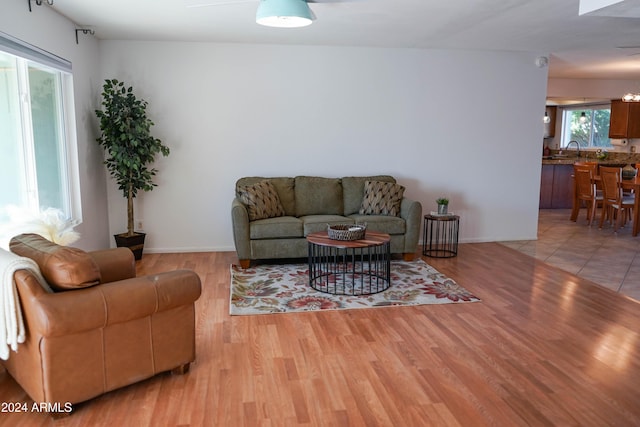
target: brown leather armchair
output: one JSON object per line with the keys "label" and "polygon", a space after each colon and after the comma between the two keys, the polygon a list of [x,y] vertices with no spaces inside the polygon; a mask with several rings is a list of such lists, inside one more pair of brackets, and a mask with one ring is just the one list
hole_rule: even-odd
{"label": "brown leather armchair", "polygon": [[36,261],[47,283],[54,289],[53,293],[46,291],[33,274],[26,270],[19,270],[14,274],[26,330],[26,340],[3,364],[9,373],[36,403],[46,402],[53,404],[78,403],[166,371],[184,374],[195,357],[195,302],[201,294],[201,283],[197,274],[189,270],[180,270],[135,278],[135,263],[133,253],[127,248],[90,252],[56,245],[36,235],[24,234],[13,238],[10,244],[11,251]]}

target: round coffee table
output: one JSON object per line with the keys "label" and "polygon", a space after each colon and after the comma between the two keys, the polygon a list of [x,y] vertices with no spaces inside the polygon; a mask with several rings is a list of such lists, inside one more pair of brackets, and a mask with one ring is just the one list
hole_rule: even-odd
{"label": "round coffee table", "polygon": [[326,231],[308,234],[307,239],[308,244],[309,282],[311,287],[321,292],[339,295],[367,295],[382,292],[390,287],[390,238],[388,234],[373,232],[366,232],[364,239],[349,241],[333,240],[328,237],[328,233]]}

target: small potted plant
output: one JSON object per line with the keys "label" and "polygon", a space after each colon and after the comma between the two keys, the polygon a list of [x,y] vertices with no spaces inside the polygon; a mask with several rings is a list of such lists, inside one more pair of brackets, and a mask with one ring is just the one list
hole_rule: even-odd
{"label": "small potted plant", "polygon": [[444,197],[441,197],[436,200],[438,207],[438,214],[443,215],[447,214],[448,209],[449,199]]}
{"label": "small potted plant", "polygon": [[158,139],[151,136],[150,129],[153,123],[146,115],[147,102],[136,98],[131,87],[125,87],[124,83],[114,79],[104,81],[102,96],[102,110],[95,111],[100,123],[101,136],[96,140],[104,148],[106,156],[105,164],[112,177],[116,180],[119,189],[127,200],[127,232],[115,235],[117,246],[131,247],[136,259],[141,259],[145,233],[134,232],[134,209],[133,200],[140,190],[149,192],[156,184],[152,181],[158,170],[149,166],[154,161],[156,154],[169,155],[169,149]]}

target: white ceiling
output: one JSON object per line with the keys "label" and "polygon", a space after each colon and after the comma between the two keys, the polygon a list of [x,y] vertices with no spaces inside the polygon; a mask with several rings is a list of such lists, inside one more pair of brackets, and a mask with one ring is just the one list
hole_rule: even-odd
{"label": "white ceiling", "polygon": [[[310,5],[318,19],[310,26],[293,30],[264,27],[254,23],[258,0],[54,0],[53,9],[66,16],[80,27],[93,29],[98,39],[197,41],[344,46],[509,50],[550,54],[549,76],[559,78],[596,78],[640,80],[640,0],[582,0],[583,3],[614,4],[579,16],[579,0],[320,0]],[[197,3],[219,4],[200,7],[186,7]]]}

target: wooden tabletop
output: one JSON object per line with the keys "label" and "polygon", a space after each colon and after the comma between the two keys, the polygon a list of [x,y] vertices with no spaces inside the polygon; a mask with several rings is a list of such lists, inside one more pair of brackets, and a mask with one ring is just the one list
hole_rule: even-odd
{"label": "wooden tabletop", "polygon": [[435,215],[431,214],[425,214],[423,218],[428,219],[442,221],[449,221],[458,220],[459,216],[458,215],[450,214],[439,214]]}
{"label": "wooden tabletop", "polygon": [[364,239],[347,241],[330,239],[326,230],[309,234],[306,238],[308,242],[316,245],[341,248],[361,248],[381,245],[390,241],[390,237],[388,234],[370,231],[366,231]]}
{"label": "wooden tabletop", "polygon": [[[623,189],[627,189],[638,190],[640,189],[640,175],[639,175],[631,179],[623,179],[620,181],[620,185]],[[601,183],[601,179],[600,175],[594,175],[592,181],[598,185],[602,184]]]}

